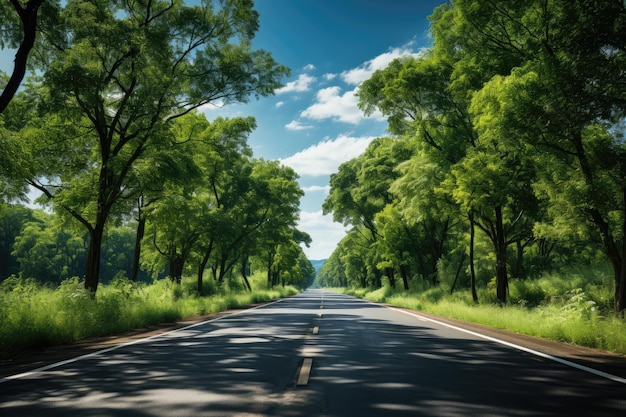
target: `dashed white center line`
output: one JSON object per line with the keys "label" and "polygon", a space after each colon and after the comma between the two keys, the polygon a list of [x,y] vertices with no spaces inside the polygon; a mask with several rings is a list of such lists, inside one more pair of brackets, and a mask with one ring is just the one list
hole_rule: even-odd
{"label": "dashed white center line", "polygon": [[297,385],[299,386],[308,385],[308,383],[313,362],[313,358],[305,358],[302,365],[297,381]]}

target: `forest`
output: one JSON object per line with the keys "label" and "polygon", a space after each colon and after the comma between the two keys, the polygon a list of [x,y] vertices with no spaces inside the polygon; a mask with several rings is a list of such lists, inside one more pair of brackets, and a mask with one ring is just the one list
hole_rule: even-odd
{"label": "forest", "polygon": [[456,0],[440,6],[430,15],[432,47],[417,56],[401,57],[363,83],[359,91],[359,107],[368,114],[378,111],[387,118],[389,136],[375,139],[363,154],[341,165],[330,181],[331,191],[324,204],[324,211],[351,228],[321,270],[316,281],[322,286],[381,289],[374,298],[385,301],[384,293],[399,298],[403,292],[414,294],[414,305],[458,293],[457,304],[512,305],[545,309],[547,304],[560,299],[559,314],[576,304],[589,315],[623,317],[626,306],[626,142],[626,7],[622,1],[567,1],[563,0],[495,1]]}
{"label": "forest", "polygon": [[[246,140],[256,126],[253,117],[219,118],[209,121],[201,111],[206,105],[223,106],[273,94],[290,69],[276,62],[268,51],[251,49],[251,41],[260,24],[252,1],[203,2],[192,6],[179,1],[36,0],[0,2],[0,47],[16,49],[14,73],[0,77],[0,166],[0,326],[4,352],[24,344],[74,339],[112,330],[100,321],[114,316],[129,319],[130,311],[115,309],[129,303],[156,321],[213,310],[197,298],[249,292],[248,302],[266,298],[275,286],[273,298],[311,285],[316,274],[300,245],[310,243],[310,236],[296,228],[302,194],[296,172],[278,162],[255,158]],[[171,301],[190,297],[197,309],[172,311]],[[143,302],[151,295],[162,300],[163,314]],[[23,204],[31,194],[38,194],[39,210]],[[60,338],[42,334],[55,327],[67,327]],[[81,332],[71,328],[70,323],[80,321]],[[243,304],[230,300],[221,307]],[[143,317],[130,326],[147,323]]]}

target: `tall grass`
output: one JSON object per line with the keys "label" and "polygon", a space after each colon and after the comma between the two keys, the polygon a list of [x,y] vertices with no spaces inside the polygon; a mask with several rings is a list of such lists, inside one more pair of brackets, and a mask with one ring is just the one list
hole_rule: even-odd
{"label": "tall grass", "polygon": [[196,281],[186,278],[180,286],[166,279],[150,284],[142,284],[119,278],[108,285],[101,285],[95,298],[85,290],[82,282],[75,278],[64,281],[57,287],[39,284],[35,281],[11,277],[0,284],[0,357],[8,357],[24,349],[41,348],[78,341],[87,338],[114,334],[159,323],[170,322],[194,316],[214,313],[259,302],[271,300],[298,293],[294,287],[264,289],[262,278],[251,278],[254,292],[246,292],[240,285],[225,283],[221,287],[210,280],[205,282],[207,296],[199,297],[196,293]]}
{"label": "tall grass", "polygon": [[505,307],[498,307],[493,289],[486,288],[479,291],[480,304],[474,304],[468,290],[458,291],[451,295],[444,286],[430,287],[416,281],[410,291],[385,287],[378,289],[346,289],[342,292],[379,302],[435,314],[446,317],[482,324],[519,333],[578,345],[606,350],[626,355],[626,321],[616,317],[612,310],[613,302],[613,284],[611,274],[602,271],[580,268],[575,271],[548,275],[532,280],[511,280],[509,288],[509,304]]}

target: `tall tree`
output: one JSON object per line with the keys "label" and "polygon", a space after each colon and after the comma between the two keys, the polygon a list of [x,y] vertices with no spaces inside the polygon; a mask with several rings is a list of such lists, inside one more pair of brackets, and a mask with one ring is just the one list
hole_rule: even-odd
{"label": "tall tree", "polygon": [[[270,94],[280,85],[280,80],[287,72],[286,68],[275,63],[268,52],[251,49],[250,43],[258,27],[258,15],[250,0],[203,1],[200,5],[188,6],[178,1],[139,1],[111,2],[107,0],[69,0],[59,16],[65,35],[58,39],[49,39],[51,50],[44,74],[44,80],[49,92],[47,111],[58,114],[65,123],[84,126],[83,133],[74,137],[60,136],[66,140],[93,150],[86,166],[91,172],[81,185],[95,190],[88,198],[65,200],[61,205],[86,227],[90,236],[84,287],[95,292],[98,286],[100,251],[104,230],[112,210],[120,198],[132,167],[146,149],[167,137],[169,122],[195,109],[210,102],[246,102],[251,95],[262,96]],[[61,183],[56,193],[37,181],[32,183],[54,200],[69,187],[77,187],[69,182]]]}
{"label": "tall tree", "polygon": [[[620,1],[591,2],[558,0],[549,2],[537,0],[526,2],[502,1],[486,1],[478,4],[458,0],[454,5],[458,20],[466,22],[466,36],[457,43],[458,48],[472,49],[475,43],[483,43],[483,54],[474,53],[474,62],[483,62],[486,55],[503,70],[481,88],[482,92],[476,99],[486,104],[476,108],[480,129],[487,133],[497,131],[507,136],[514,137],[536,150],[538,155],[549,153],[554,156],[551,166],[540,165],[549,172],[542,178],[557,177],[564,166],[570,170],[566,177],[582,186],[576,198],[567,203],[578,210],[561,210],[562,215],[572,215],[590,222],[602,238],[605,252],[613,267],[615,278],[615,309],[620,314],[626,307],[626,248],[623,237],[626,226],[626,160],[620,124],[626,113],[624,74],[626,70],[626,9]],[[514,57],[518,62],[514,65],[502,57]],[[555,189],[549,194],[555,197],[560,193]]]}

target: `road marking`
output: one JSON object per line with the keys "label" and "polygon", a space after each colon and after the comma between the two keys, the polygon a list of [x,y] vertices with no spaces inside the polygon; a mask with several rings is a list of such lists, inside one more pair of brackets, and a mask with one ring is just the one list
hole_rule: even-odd
{"label": "road marking", "polygon": [[393,310],[412,316],[421,320],[434,323],[459,331],[510,347],[519,350],[529,353],[533,355],[571,367],[604,378],[624,384],[626,384],[626,378],[624,378],[576,363],[522,346],[482,334],[443,322],[411,312],[392,307],[387,307]]}
{"label": "road marking", "polygon": [[131,346],[137,344],[147,342],[158,338],[213,322],[239,315],[249,311],[269,306],[283,301],[285,299],[280,299],[272,302],[236,312],[222,315],[222,316],[196,323],[159,334],[114,346],[83,355],[47,365],[42,367],[21,373],[0,378],[0,384],[14,380],[24,378],[82,360],[87,359],[125,347]]}
{"label": "road marking", "polygon": [[313,362],[313,358],[305,358],[303,361],[302,367],[300,369],[299,375],[297,381],[297,385],[299,386],[308,385],[308,383]]}
{"label": "road marking", "polygon": [[319,332],[319,328],[320,327],[316,326],[312,329],[312,334],[315,335],[317,335]]}

